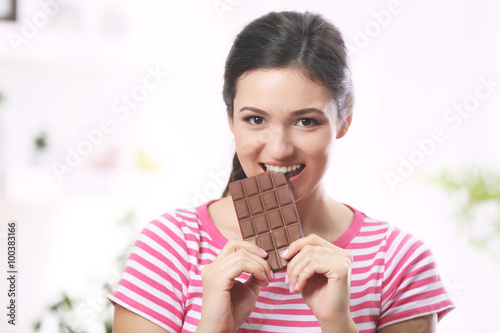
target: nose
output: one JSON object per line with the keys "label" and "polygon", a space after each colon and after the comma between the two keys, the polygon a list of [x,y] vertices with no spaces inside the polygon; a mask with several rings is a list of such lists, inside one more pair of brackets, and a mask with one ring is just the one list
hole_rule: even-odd
{"label": "nose", "polygon": [[295,147],[291,136],[289,132],[285,129],[281,127],[269,129],[268,136],[266,139],[266,149],[267,155],[271,158],[277,161],[281,160],[285,160],[293,155],[295,151]]}

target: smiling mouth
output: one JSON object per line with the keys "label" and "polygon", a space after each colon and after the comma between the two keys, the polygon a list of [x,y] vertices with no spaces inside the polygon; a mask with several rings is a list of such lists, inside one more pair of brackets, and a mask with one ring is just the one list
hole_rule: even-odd
{"label": "smiling mouth", "polygon": [[271,171],[284,173],[287,178],[289,178],[293,177],[297,175],[304,170],[305,166],[305,164],[298,164],[286,166],[278,166],[267,164],[259,163],[261,167],[264,171]]}

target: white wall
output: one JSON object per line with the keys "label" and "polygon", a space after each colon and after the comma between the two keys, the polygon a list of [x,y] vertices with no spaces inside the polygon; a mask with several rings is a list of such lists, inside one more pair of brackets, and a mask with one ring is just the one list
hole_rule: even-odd
{"label": "white wall", "polygon": [[[43,16],[37,1],[21,3],[19,23],[0,22],[0,90],[7,98],[0,106],[0,233],[5,233],[6,220],[19,221],[19,325],[14,330],[1,321],[1,331],[29,332],[33,321],[62,289],[75,296],[102,302],[98,287],[101,280],[112,280],[117,273],[112,261],[129,238],[115,222],[131,209],[139,216],[138,228],[168,209],[195,204],[218,196],[232,156],[233,146],[221,96],[223,64],[234,37],[247,22],[271,10],[309,10],[322,13],[341,29],[351,49],[356,98],[353,124],[348,135],[337,143],[334,163],[326,179],[333,195],[340,201],[351,204],[372,217],[389,221],[425,240],[435,252],[440,270],[458,306],[440,325],[440,332],[495,331],[497,323],[476,318],[494,318],[498,305],[493,294],[500,295],[497,280],[500,270],[489,258],[471,249],[463,236],[457,236],[453,214],[455,207],[445,193],[420,181],[422,175],[474,163],[500,169],[498,122],[500,101],[498,84],[461,123],[445,117],[454,105],[470,101],[483,77],[500,81],[500,54],[498,13],[500,6],[496,1],[350,1],[196,1],[107,1],[70,1],[58,7],[56,13],[36,31],[16,49],[9,40],[14,32],[20,36],[34,17]],[[113,126],[72,171],[59,180],[51,166],[54,161],[64,163],[68,147],[75,149],[85,141],[84,132],[97,128],[104,121]],[[446,139],[437,145],[413,172],[392,188],[385,178],[387,172],[397,173],[400,161],[418,153],[417,141],[427,140],[439,128]],[[168,73],[127,116],[117,111],[123,94],[136,92],[153,70]],[[33,137],[44,130],[49,132],[49,146],[45,154],[34,154]],[[381,24],[381,11],[396,8]],[[222,3],[230,7],[223,14],[214,8]],[[5,298],[3,279],[0,285],[1,300]],[[363,39],[363,30],[372,35]]]}

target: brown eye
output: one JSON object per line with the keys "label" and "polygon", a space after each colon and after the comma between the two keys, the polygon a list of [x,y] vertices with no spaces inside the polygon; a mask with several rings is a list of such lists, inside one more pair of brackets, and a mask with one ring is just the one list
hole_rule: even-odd
{"label": "brown eye", "polygon": [[257,116],[251,116],[246,118],[245,117],[245,121],[253,125],[260,125],[264,123],[265,121],[263,117]]}
{"label": "brown eye", "polygon": [[299,120],[297,124],[300,126],[306,127],[310,127],[320,124],[315,119],[309,118],[303,118]]}

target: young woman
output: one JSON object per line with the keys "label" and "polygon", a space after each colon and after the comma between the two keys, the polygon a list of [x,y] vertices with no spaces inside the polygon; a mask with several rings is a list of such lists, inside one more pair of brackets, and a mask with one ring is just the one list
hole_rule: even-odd
{"label": "young woman", "polygon": [[222,198],[189,210],[174,210],[149,223],[138,237],[119,284],[109,298],[116,305],[113,332],[351,332],[410,333],[435,332],[437,320],[454,307],[442,284],[431,252],[420,240],[386,223],[369,218],[359,210],[336,201],[328,195],[322,180],[334,150],[335,141],[346,134],[352,119],[353,93],[346,49],[340,32],[321,16],[309,13],[282,12],[268,14],[248,24],[236,38],[226,62],[223,95],[227,108],[229,126],[235,138],[236,150],[230,182],[270,170],[285,173],[290,181],[305,237],[292,243],[283,257],[291,260],[286,270],[273,273],[265,259],[268,254],[256,245],[242,240],[231,198],[226,187]]}

